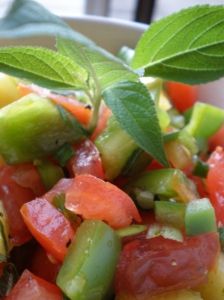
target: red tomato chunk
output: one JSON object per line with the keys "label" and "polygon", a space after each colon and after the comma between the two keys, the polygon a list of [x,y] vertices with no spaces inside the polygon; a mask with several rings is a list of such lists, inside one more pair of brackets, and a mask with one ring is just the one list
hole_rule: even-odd
{"label": "red tomato chunk", "polygon": [[42,246],[46,251],[59,261],[63,261],[64,257],[67,252],[67,248],[72,239],[74,235],[74,232],[69,221],[65,218],[63,214],[58,211],[53,205],[46,200],[37,198],[37,199],[27,203],[22,206],[21,211],[24,221],[32,234],[35,238]]}
{"label": "red tomato chunk", "polygon": [[10,293],[6,298],[6,300],[62,300],[63,298],[61,291],[54,285],[36,276],[27,270],[25,270],[16,284]]}
{"label": "red tomato chunk", "polygon": [[90,175],[79,175],[74,178],[73,183],[67,190],[66,195],[65,207],[70,210],[77,214],[81,215],[85,219],[90,219],[103,220],[105,221],[114,228],[119,228],[124,227],[130,225],[133,219],[138,222],[140,222],[141,218],[137,209],[134,203],[130,197],[124,192],[112,184]]}
{"label": "red tomato chunk", "polygon": [[71,171],[72,176],[76,175],[85,174],[90,174],[100,178],[103,179],[105,178],[102,163],[99,152],[95,145],[89,140],[84,140],[78,147],[77,145],[75,155],[69,162],[69,168]]}
{"label": "red tomato chunk", "polygon": [[159,237],[150,239],[140,238],[130,243],[125,246],[121,255],[116,276],[116,290],[117,294],[134,295],[145,295],[149,296],[176,289],[193,288],[204,282],[208,272],[213,267],[220,249],[218,235],[211,233],[191,238],[185,238],[183,243]]}

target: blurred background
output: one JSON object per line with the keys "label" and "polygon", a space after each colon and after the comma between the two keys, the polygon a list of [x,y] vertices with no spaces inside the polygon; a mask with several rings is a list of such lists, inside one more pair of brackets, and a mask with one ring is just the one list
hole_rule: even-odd
{"label": "blurred background", "polygon": [[[62,16],[70,16],[86,14],[98,15],[132,21],[136,21],[149,24],[152,20],[156,20],[182,8],[188,7],[197,4],[212,4],[216,5],[223,4],[224,6],[224,0],[163,0],[36,0],[55,13]],[[9,4],[10,4],[11,0],[0,0],[0,15],[3,15]]]}

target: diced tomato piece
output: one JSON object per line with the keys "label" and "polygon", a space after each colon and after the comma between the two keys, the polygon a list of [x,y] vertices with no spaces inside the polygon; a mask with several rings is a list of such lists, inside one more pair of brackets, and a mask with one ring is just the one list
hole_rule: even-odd
{"label": "diced tomato piece", "polygon": [[176,289],[193,288],[204,282],[206,279],[208,271],[211,270],[214,265],[220,250],[219,245],[219,239],[216,233],[207,234],[185,239],[183,243],[161,237],[152,238],[152,239],[140,238],[125,245],[121,255],[117,270],[116,279],[116,293],[131,295],[145,295],[149,296]]}
{"label": "diced tomato piece", "polygon": [[119,228],[124,227],[130,225],[133,219],[138,222],[140,222],[141,218],[135,205],[131,198],[124,192],[114,185],[110,183],[90,175],[79,175],[74,178],[73,183],[67,190],[66,195],[65,207],[70,210],[77,214],[81,215],[85,219],[89,219],[104,220],[110,225],[115,228]]}
{"label": "diced tomato piece", "polygon": [[196,101],[198,96],[198,92],[197,87],[188,85],[186,84],[175,82],[167,82],[166,85],[166,90],[174,105],[180,112],[183,112],[192,107],[192,106]]}
{"label": "diced tomato piece", "polygon": [[72,98],[67,97],[60,95],[52,94],[52,92],[49,96],[50,99],[57,104],[61,105],[62,106],[67,110],[81,123],[87,126],[90,121],[92,114],[92,110],[88,106],[84,105],[78,101]]}
{"label": "diced tomato piece", "polygon": [[91,118],[92,114],[92,112],[90,108],[84,104],[80,102],[74,98],[68,97],[62,95],[51,93],[50,91],[33,84],[29,85],[24,85],[23,83],[19,83],[18,88],[21,94],[25,96],[26,95],[30,93],[35,93],[43,97],[45,97],[49,98],[55,103],[60,105],[70,112],[73,116],[75,116],[78,121],[83,124],[86,125],[88,124]]}
{"label": "diced tomato piece", "polygon": [[28,241],[31,237],[31,236],[24,223],[22,217],[20,213],[20,209],[23,204],[35,198],[35,195],[32,190],[27,188],[23,187],[17,183],[14,177],[17,167],[13,166],[5,166],[0,169],[0,198],[3,202],[9,221],[9,226],[10,238],[13,245],[20,245]]}
{"label": "diced tomato piece", "polygon": [[86,140],[79,144],[76,148],[75,156],[69,161],[68,166],[69,170],[71,170],[71,175],[73,176],[83,174],[88,174],[104,179],[105,177],[102,164],[102,161],[100,157],[100,154],[96,146],[90,140]]}
{"label": "diced tomato piece", "polygon": [[10,293],[6,298],[6,300],[63,300],[63,297],[61,292],[59,288],[56,286],[36,276],[27,270],[25,270],[16,284]]}
{"label": "diced tomato piece", "polygon": [[210,137],[208,141],[209,147],[209,148],[211,151],[215,150],[215,148],[219,146],[224,147],[224,126],[222,126],[211,138]]}
{"label": "diced tomato piece", "polygon": [[38,247],[34,252],[31,258],[31,262],[29,264],[29,270],[36,275],[50,282],[54,283],[56,280],[57,275],[60,268],[60,264],[56,263],[52,263],[49,259],[44,249],[40,247]]}
{"label": "diced tomato piece", "polygon": [[70,179],[64,178],[60,180],[59,180],[57,184],[42,197],[43,198],[50,202],[52,202],[55,197],[65,193],[72,184],[73,183],[73,179]]}
{"label": "diced tomato piece", "polygon": [[218,163],[223,162],[224,162],[224,149],[222,147],[218,146],[211,154],[207,162],[209,164],[209,168],[212,168],[218,164]]}
{"label": "diced tomato piece", "polygon": [[42,246],[46,251],[59,261],[63,261],[64,257],[67,252],[67,248],[71,241],[74,235],[74,232],[69,221],[65,218],[63,214],[57,210],[54,206],[45,199],[38,198],[30,202],[26,203],[22,206],[21,211],[24,221],[30,231],[35,238]]}
{"label": "diced tomato piece", "polygon": [[36,167],[32,164],[20,164],[22,165],[17,165],[13,166],[14,170],[14,172],[12,176],[13,180],[20,186],[22,187],[31,189],[35,195],[36,196],[38,197],[42,195],[46,192],[46,190],[44,186],[39,173]]}
{"label": "diced tomato piece", "polygon": [[217,222],[218,222],[218,225],[224,225],[224,200],[223,202],[224,196],[224,149],[221,147],[217,147],[212,153],[207,161],[209,165],[209,169],[206,180],[206,184],[209,196],[213,206],[215,210]]}
{"label": "diced tomato piece", "polygon": [[146,170],[155,170],[164,168],[160,163],[155,160],[152,160],[148,166],[147,166]]}
{"label": "diced tomato piece", "polygon": [[91,140],[94,141],[102,132],[106,127],[108,122],[109,118],[112,114],[111,110],[106,106],[104,105],[102,108],[98,122],[96,127],[91,137]]}

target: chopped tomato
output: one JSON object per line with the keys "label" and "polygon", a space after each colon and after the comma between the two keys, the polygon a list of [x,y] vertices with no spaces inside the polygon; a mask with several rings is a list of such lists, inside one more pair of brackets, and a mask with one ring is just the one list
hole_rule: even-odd
{"label": "chopped tomato", "polygon": [[40,247],[38,247],[34,252],[32,256],[31,261],[29,264],[29,270],[36,275],[50,282],[54,283],[56,280],[57,274],[59,270],[60,266],[60,264],[56,263],[52,263],[49,259],[44,249]]}
{"label": "chopped tomato", "polygon": [[206,280],[208,271],[212,269],[219,253],[219,239],[217,234],[213,233],[207,234],[185,239],[183,243],[159,237],[148,239],[142,237],[125,245],[121,255],[117,270],[116,279],[116,290],[117,294],[122,293],[129,295],[145,295],[149,296],[172,290],[186,288],[194,288]]}
{"label": "chopped tomato", "polygon": [[212,168],[218,164],[220,162],[224,162],[224,149],[222,147],[218,146],[211,154],[207,162],[208,163],[210,168]]}
{"label": "chopped tomato", "polygon": [[166,90],[173,103],[177,110],[181,112],[183,112],[192,107],[192,105],[196,102],[198,94],[198,92],[197,87],[188,85],[186,84],[175,82],[167,82],[166,85]]}
{"label": "chopped tomato", "polygon": [[6,298],[6,300],[41,300],[39,299],[46,300],[63,300],[63,297],[61,292],[58,287],[36,276],[27,270],[25,270],[16,284],[10,293]]}
{"label": "chopped tomato", "polygon": [[93,175],[102,179],[106,178],[105,177],[99,151],[98,150],[94,144],[90,140],[86,140],[79,144],[76,148],[75,156],[69,161],[68,166],[69,170],[71,170],[71,173],[74,177],[74,175],[87,174]]}
{"label": "chopped tomato", "polygon": [[70,186],[72,185],[73,181],[72,179],[62,178],[64,179],[59,180],[57,184],[49,191],[41,198],[43,198],[50,202],[52,202],[55,196],[58,196],[65,193]]}
{"label": "chopped tomato", "polygon": [[67,190],[66,195],[65,207],[70,210],[77,214],[81,215],[85,219],[89,219],[104,220],[110,225],[115,228],[119,228],[124,227],[130,225],[133,219],[138,222],[140,222],[141,218],[135,205],[131,198],[124,192],[114,185],[110,183],[90,175],[79,175],[74,178],[73,183]]}
{"label": "chopped tomato", "polygon": [[89,106],[84,105],[75,99],[67,97],[60,95],[52,94],[52,92],[49,96],[49,97],[53,102],[62,106],[67,110],[81,123],[87,126],[91,118],[92,112],[91,108],[87,107]]}
{"label": "chopped tomato", "polygon": [[108,120],[112,113],[110,109],[106,106],[104,105],[102,108],[98,122],[96,127],[91,137],[91,140],[94,141],[100,135],[107,125]]}
{"label": "chopped tomato", "polygon": [[206,180],[206,184],[210,199],[215,210],[217,222],[218,222],[218,225],[224,225],[224,200],[223,202],[224,194],[224,149],[221,147],[217,147],[212,153],[208,159],[209,169]]}
{"label": "chopped tomato", "polygon": [[153,170],[162,169],[163,167],[160,163],[155,160],[152,160],[146,169],[147,170]]}
{"label": "chopped tomato", "polygon": [[20,213],[20,209],[23,204],[35,198],[35,195],[31,189],[23,187],[17,183],[14,177],[17,167],[13,166],[5,166],[0,169],[0,198],[3,202],[9,221],[9,226],[10,238],[13,245],[20,245],[28,241],[31,237],[31,236],[24,223],[22,217]]}
{"label": "chopped tomato", "polygon": [[21,211],[24,221],[32,234],[35,238],[42,246],[46,251],[59,261],[63,261],[64,257],[67,252],[67,248],[71,241],[74,235],[74,232],[69,222],[62,213],[58,211],[55,207],[46,200],[44,199],[38,198],[30,202],[26,203],[22,206]]}
{"label": "chopped tomato", "polygon": [[209,148],[211,151],[216,150],[214,149],[218,146],[224,147],[224,124],[213,136],[209,138],[208,143],[209,144]]}
{"label": "chopped tomato", "polygon": [[14,170],[12,177],[15,182],[22,187],[31,189],[35,195],[35,196],[39,196],[43,195],[46,191],[38,171],[37,172],[37,168],[32,164],[27,164],[29,163],[25,164],[17,165],[13,166]]}
{"label": "chopped tomato", "polygon": [[31,93],[35,93],[41,96],[49,98],[55,103],[61,105],[73,115],[74,115],[79,122],[85,125],[87,125],[89,122],[91,118],[92,112],[90,108],[84,104],[78,101],[74,98],[68,97],[62,95],[51,93],[50,91],[33,84],[29,85],[26,85],[22,83],[21,82],[18,86],[20,93],[24,96]]}

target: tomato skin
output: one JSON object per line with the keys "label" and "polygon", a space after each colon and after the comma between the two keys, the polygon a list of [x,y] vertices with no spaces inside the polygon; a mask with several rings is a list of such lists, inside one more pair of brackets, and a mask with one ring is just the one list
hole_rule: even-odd
{"label": "tomato skin", "polygon": [[9,230],[12,244],[17,246],[22,244],[28,241],[31,237],[31,236],[24,223],[22,217],[20,213],[20,209],[23,204],[35,198],[35,195],[32,190],[21,186],[14,180],[15,171],[18,168],[14,166],[5,166],[0,169],[0,198],[3,202],[9,221]]}
{"label": "tomato skin", "polygon": [[140,223],[141,218],[135,205],[131,198],[125,193],[114,185],[110,183],[90,175],[79,175],[74,178],[73,183],[67,190],[66,195],[65,207],[70,210],[77,214],[81,214],[84,219],[103,220],[105,221],[114,228],[121,228],[130,225],[133,219]]}
{"label": "tomato skin", "polygon": [[89,174],[95,176],[99,178],[104,179],[105,177],[99,151],[98,150],[96,146],[89,140],[85,140],[80,144],[76,148],[75,156],[69,161],[68,166],[69,169],[72,176],[83,174]]}
{"label": "tomato skin", "polygon": [[192,107],[192,105],[196,102],[198,94],[197,87],[177,82],[167,82],[166,85],[166,90],[173,103],[177,110],[181,112],[183,112]]}
{"label": "tomato skin", "polygon": [[209,169],[206,180],[206,184],[210,200],[215,210],[217,222],[219,226],[223,226],[224,224],[224,200],[223,202],[224,194],[224,151],[222,147],[217,147],[213,152],[208,160],[209,168]]}
{"label": "tomato skin", "polygon": [[48,253],[52,255],[55,259],[62,262],[67,252],[67,246],[71,241],[74,235],[74,232],[69,221],[65,218],[63,214],[59,212],[56,208],[45,199],[38,198],[30,202],[24,204],[21,209],[21,213],[26,224],[31,233],[44,248]]}
{"label": "tomato skin", "polygon": [[10,293],[6,298],[6,300],[41,300],[39,299],[46,300],[63,300],[63,297],[61,292],[58,287],[36,276],[27,270],[25,270],[16,284]]}
{"label": "tomato skin", "polygon": [[214,233],[207,234],[185,239],[183,243],[161,237],[151,238],[153,239],[140,238],[126,245],[123,250],[120,259],[117,270],[116,279],[116,294],[122,293],[132,295],[145,295],[149,296],[177,289],[188,288],[194,288],[206,280],[206,274],[214,265],[220,250],[218,235]]}

